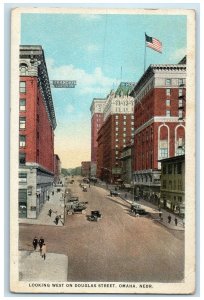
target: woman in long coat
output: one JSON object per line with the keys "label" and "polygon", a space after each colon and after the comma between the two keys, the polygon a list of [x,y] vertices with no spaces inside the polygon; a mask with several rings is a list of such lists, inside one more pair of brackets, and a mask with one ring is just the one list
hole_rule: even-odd
{"label": "woman in long coat", "polygon": [[46,257],[46,253],[47,251],[45,243],[43,243],[42,247],[42,251],[41,254],[43,259],[44,257],[44,261]]}

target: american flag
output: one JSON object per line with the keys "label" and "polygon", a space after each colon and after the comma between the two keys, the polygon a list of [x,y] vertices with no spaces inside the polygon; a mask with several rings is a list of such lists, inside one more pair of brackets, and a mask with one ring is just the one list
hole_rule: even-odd
{"label": "american flag", "polygon": [[154,50],[158,52],[162,53],[162,43],[157,39],[153,37],[151,37],[147,35],[146,36],[146,32],[145,34],[146,46],[153,49]]}

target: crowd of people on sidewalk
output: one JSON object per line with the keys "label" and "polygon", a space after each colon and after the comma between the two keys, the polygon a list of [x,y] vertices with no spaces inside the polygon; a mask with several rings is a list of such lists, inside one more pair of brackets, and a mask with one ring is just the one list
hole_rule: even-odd
{"label": "crowd of people on sidewalk", "polygon": [[38,244],[39,246],[39,251],[42,258],[44,258],[45,261],[46,258],[47,248],[43,237],[40,237],[39,241],[36,236],[35,236],[32,243],[33,245],[34,251],[38,250],[37,249]]}

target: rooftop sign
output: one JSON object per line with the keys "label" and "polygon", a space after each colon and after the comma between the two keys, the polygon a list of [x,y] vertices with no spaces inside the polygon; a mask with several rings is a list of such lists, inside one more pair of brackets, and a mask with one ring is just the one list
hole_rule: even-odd
{"label": "rooftop sign", "polygon": [[75,88],[76,84],[77,84],[76,81],[77,80],[51,80],[50,83],[51,88]]}

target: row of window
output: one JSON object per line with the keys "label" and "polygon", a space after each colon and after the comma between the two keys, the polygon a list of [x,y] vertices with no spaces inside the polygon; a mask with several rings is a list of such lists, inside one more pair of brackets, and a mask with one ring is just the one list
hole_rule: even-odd
{"label": "row of window", "polygon": [[168,189],[173,190],[171,189],[177,190],[175,189],[182,190],[182,181],[180,178],[178,181],[174,180],[175,181],[169,180],[170,181],[164,180],[162,182],[162,186],[165,190],[168,186]]}
{"label": "row of window", "polygon": [[[115,123],[116,126],[120,124],[119,123],[117,120]],[[125,121],[123,121],[123,125],[127,125],[127,122]],[[131,122],[131,125],[134,125],[134,122]]]}
{"label": "row of window", "polygon": [[[115,131],[119,131],[119,127],[115,127]],[[134,131],[134,127],[131,127],[131,131]],[[125,128],[124,126],[123,131],[126,131],[126,127]]]}
{"label": "row of window", "polygon": [[[116,140],[119,135],[119,133],[117,131],[115,134]],[[125,137],[128,135],[125,133],[123,133],[122,136]],[[133,133],[132,131],[131,136],[134,137],[134,132]]]}
{"label": "row of window", "polygon": [[[126,120],[127,118],[127,116],[125,115],[123,115],[123,119]],[[115,115],[115,119],[119,119],[119,116],[117,115]],[[134,120],[134,115],[131,115],[131,119]]]}
{"label": "row of window", "polygon": [[[165,85],[167,86],[171,86],[172,84],[172,79],[168,79],[170,78],[166,79],[165,80]],[[179,78],[178,81],[178,85],[180,86],[185,84],[185,79],[183,78]]]}
{"label": "row of window", "polygon": [[182,164],[181,162],[179,163],[173,164],[163,165],[162,172],[164,174],[182,174]]}

